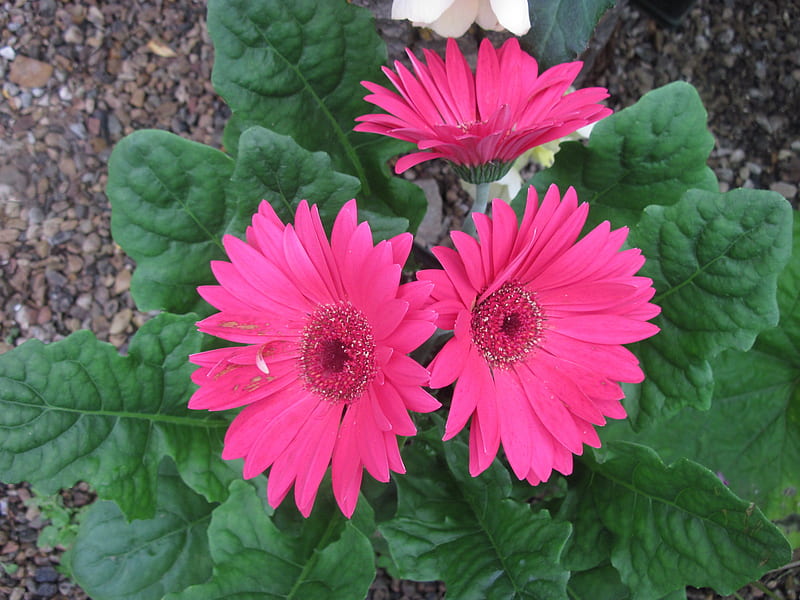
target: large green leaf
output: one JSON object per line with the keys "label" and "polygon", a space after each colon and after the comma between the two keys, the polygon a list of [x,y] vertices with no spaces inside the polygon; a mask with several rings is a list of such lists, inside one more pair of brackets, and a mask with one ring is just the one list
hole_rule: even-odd
{"label": "large green leaf", "polygon": [[360,84],[362,80],[378,81],[384,77],[379,69],[387,60],[385,44],[377,34],[371,12],[341,0],[211,0],[208,11],[208,26],[215,48],[215,62],[212,77],[214,86],[232,108],[234,115],[225,132],[225,143],[228,148],[238,147],[237,136],[250,126],[259,125],[291,137],[307,150],[328,152],[337,170],[356,176],[362,184],[361,207],[383,215],[408,218],[412,229],[416,228],[425,212],[424,193],[411,183],[394,177],[381,165],[376,169],[376,158],[388,157],[387,148],[394,148],[393,140],[352,132],[356,117],[373,110],[363,99],[366,92]]}
{"label": "large green leaf", "polygon": [[[706,127],[706,112],[696,91],[689,83],[675,82],[645,94],[636,104],[596,123],[587,146],[577,141],[563,144],[552,167],[535,175],[532,182],[541,194],[554,182],[563,191],[569,186],[574,186],[580,200],[591,203],[590,225],[607,219],[616,227],[636,224],[644,208],[652,204],[669,205],[676,203],[689,188],[718,191],[717,179],[705,163],[715,142]],[[514,202],[519,205],[524,199],[524,189]]]}
{"label": "large green leaf", "polygon": [[155,516],[151,519],[129,522],[115,503],[106,501],[97,502],[88,511],[82,522],[78,536],[68,558],[74,579],[96,600],[159,600],[168,592],[181,590],[192,584],[207,580],[211,574],[212,566],[209,554],[207,531],[213,506],[186,486],[178,476],[169,473],[174,467],[160,473]]}
{"label": "large green leaf", "polygon": [[79,331],[61,341],[45,345],[34,339],[0,356],[0,430],[3,442],[0,448],[0,481],[29,481],[45,494],[74,485],[77,480],[89,481],[101,498],[114,499],[128,518],[151,518],[156,508],[157,469],[164,455],[174,456],[183,477],[196,490],[214,502],[227,496],[227,484],[234,475],[223,467],[207,468],[212,460],[222,464],[219,455],[227,422],[217,415],[188,410],[187,403],[193,388],[189,376],[193,368],[186,355],[199,350],[201,337],[194,327],[195,316],[161,315],[145,324],[131,340],[128,356],[120,356],[112,345],[98,341],[89,331]]}
{"label": "large green leaf", "polygon": [[755,501],[769,518],[778,519],[800,512],[800,366],[800,219],[794,211],[794,252],[791,260],[778,279],[778,302],[781,315],[779,325],[760,334],[753,348],[747,352],[732,350],[724,352],[712,361],[716,384],[712,409],[706,412],[686,408],[674,417],[628,437],[654,447],[667,461],[687,457],[706,466],[726,480],[733,491],[743,497]]}
{"label": "large green leaf", "polygon": [[[298,146],[292,139],[261,128],[253,128],[242,134],[236,163],[223,153],[163,131],[150,130],[136,132],[120,141],[111,155],[107,190],[112,206],[112,232],[115,239],[137,263],[132,282],[132,294],[141,310],[163,309],[181,313],[193,311],[206,315],[210,309],[195,291],[198,285],[214,283],[209,261],[226,258],[221,239],[226,233],[242,237],[261,200],[266,198],[286,222],[293,218],[295,208],[302,198],[317,204],[329,223],[344,202],[354,197],[359,185],[355,178],[332,171],[330,160],[323,152],[311,153]],[[387,224],[394,234],[404,230],[407,223],[403,221]]]}
{"label": "large green leaf", "polygon": [[112,206],[112,234],[115,240],[137,263],[131,284],[132,295],[140,310],[170,310],[174,312],[208,311],[207,305],[199,297],[196,291],[197,284],[212,282],[209,261],[224,256],[220,235],[232,217],[233,206],[227,204],[225,188],[233,170],[233,161],[222,152],[163,131],[142,129],[126,137],[116,145],[110,157],[107,193]]}
{"label": "large green leaf", "polygon": [[[247,206],[262,199],[269,201],[283,222],[292,222],[300,200],[305,199],[312,203],[318,203],[321,217],[326,224],[332,224],[341,207],[357,193],[360,187],[358,179],[333,171],[329,157],[322,152],[309,153],[290,138],[261,127],[253,127],[243,132],[239,140],[239,149],[230,189],[231,195],[237,202]],[[233,225],[233,230],[242,231],[249,223],[250,215],[246,215],[246,222],[239,218]]]}
{"label": "large green leaf", "polygon": [[639,273],[653,279],[657,294],[653,301],[662,308],[662,314],[653,321],[662,328],[657,336],[638,345],[638,352],[647,376],[638,398],[628,398],[626,406],[637,420],[673,414],[684,405],[708,408],[713,390],[708,361],[726,349],[748,350],[759,332],[778,323],[776,280],[791,253],[791,207],[781,196],[772,192],[740,189],[723,194],[696,190],[690,191],[674,206],[652,206],[646,209],[639,225],[630,232],[629,244],[641,248],[648,261]]}
{"label": "large green leaf", "polygon": [[546,2],[529,2],[531,28],[527,34],[522,37],[522,42],[538,61],[541,69],[548,68],[557,64],[575,60],[585,49],[594,31],[595,27],[605,11],[614,5],[614,0],[550,0]]}
{"label": "large green leaf", "polygon": [[735,496],[713,472],[684,458],[667,467],[651,449],[635,444],[619,442],[610,446],[611,457],[601,464],[585,460],[594,474],[582,491],[578,512],[590,503],[613,537],[611,561],[635,598],[647,599],[658,598],[688,585],[711,587],[720,593],[726,594],[759,577],[768,570],[783,565],[791,557],[791,548],[784,537],[756,506]]}
{"label": "large green leaf", "polygon": [[553,521],[547,511],[534,512],[529,504],[510,499],[511,485],[507,471],[497,463],[477,478],[470,477],[468,470],[468,448],[460,441],[453,440],[443,444],[430,435],[415,438],[414,443],[403,452],[409,475],[397,477],[398,507],[395,518],[378,527],[387,539],[400,576],[418,580],[445,580],[449,595],[464,600],[472,599],[565,598],[568,572],[558,561],[571,529],[567,523]]}
{"label": "large green leaf", "polygon": [[[229,499],[214,511],[208,533],[211,553],[214,563],[214,574],[209,582],[190,587],[181,593],[168,595],[166,600],[219,600],[233,598],[244,600],[324,598],[334,600],[348,600],[364,597],[375,574],[373,549],[369,541],[352,520],[344,519],[330,500],[318,498],[312,515],[306,520],[291,520],[292,527],[280,530],[275,519],[268,516],[271,511],[248,484],[239,481],[232,484]],[[297,512],[292,505],[289,510]]]}

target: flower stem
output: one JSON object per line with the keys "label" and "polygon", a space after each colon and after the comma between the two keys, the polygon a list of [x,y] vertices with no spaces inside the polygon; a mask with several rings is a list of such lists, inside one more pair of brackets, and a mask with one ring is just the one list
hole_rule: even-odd
{"label": "flower stem", "polygon": [[490,183],[488,182],[475,184],[476,190],[475,197],[470,214],[468,214],[463,227],[463,231],[474,236],[476,232],[474,220],[469,217],[475,213],[485,213],[488,205]]}

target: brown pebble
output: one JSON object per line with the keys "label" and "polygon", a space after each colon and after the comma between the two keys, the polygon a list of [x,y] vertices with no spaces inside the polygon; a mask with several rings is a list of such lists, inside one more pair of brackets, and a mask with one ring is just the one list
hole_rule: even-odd
{"label": "brown pebble", "polygon": [[11,64],[11,68],[8,76],[10,81],[22,87],[29,88],[37,88],[45,86],[53,73],[53,66],[47,63],[21,55],[17,55],[15,59]]}

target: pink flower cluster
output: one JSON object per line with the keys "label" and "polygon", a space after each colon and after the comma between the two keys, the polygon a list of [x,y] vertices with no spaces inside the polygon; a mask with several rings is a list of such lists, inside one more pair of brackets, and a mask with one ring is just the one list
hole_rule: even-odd
{"label": "pink flower cluster", "polygon": [[[455,382],[445,433],[448,440],[470,423],[470,473],[476,476],[491,464],[501,445],[515,475],[534,484],[547,480],[553,469],[568,475],[572,469],[572,455],[600,443],[593,426],[625,415],[619,383],[643,380],[636,357],[621,345],[653,336],[659,329],[647,321],[659,313],[650,279],[634,275],[645,261],[638,249],[621,250],[628,231],[602,224],[578,241],[588,209],[570,188],[562,200],[553,186],[539,205],[535,189],[530,190],[525,214],[519,226],[513,210],[500,200],[493,203],[494,217],[474,214],[479,240],[459,232],[451,233],[455,249],[440,247],[433,250],[444,268],[419,272],[417,281],[401,284],[401,271],[410,251],[411,237],[408,233],[374,245],[368,223],[357,224],[355,200],[341,210],[328,240],[315,207],[300,203],[293,226],[283,224],[266,201],[262,203],[244,242],[228,235],[223,239],[230,261],[211,264],[219,285],[200,287],[201,296],[221,311],[199,322],[199,330],[242,345],[192,355],[198,387],[188,406],[195,409],[223,410],[245,406],[227,431],[223,459],[244,458],[244,477],[254,477],[269,468],[268,501],[277,507],[294,484],[296,505],[304,515],[310,514],[321,480],[330,465],[334,495],[345,516],[354,513],[364,468],[377,480],[387,482],[391,472],[405,473],[396,437],[415,435],[416,429],[407,411],[430,412],[441,406],[423,387],[441,388]],[[426,369],[408,356],[438,328],[455,332]]]}
{"label": "pink flower cluster", "polygon": [[[470,472],[475,477],[491,465],[501,448],[514,474],[534,485],[547,480],[554,470],[568,475],[584,445],[601,445],[594,426],[625,417],[621,382],[639,383],[644,378],[636,357],[622,345],[652,337],[659,329],[648,321],[658,314],[651,279],[635,275],[645,261],[639,249],[623,249],[627,229],[612,230],[607,221],[580,238],[589,211],[570,187],[562,197],[554,185],[541,201],[531,187],[521,222],[507,204],[495,199],[491,216],[473,214],[477,238],[458,231],[451,234],[453,246],[433,249],[442,268],[419,271],[415,281],[402,283],[402,270],[412,246],[410,233],[374,244],[368,222],[358,223],[355,199],[341,208],[328,237],[316,207],[301,201],[292,224],[284,224],[266,201],[262,202],[243,241],[228,235],[222,240],[230,262],[214,261],[211,268],[219,284],[199,287],[201,296],[220,311],[197,323],[200,330],[238,345],[191,355],[197,388],[188,406],[213,411],[241,408],[225,436],[223,459],[243,458],[246,479],[269,470],[267,497],[273,507],[281,503],[293,486],[296,507],[307,517],[329,466],[334,497],[348,518],[355,512],[364,469],[380,482],[405,471],[397,439],[417,433],[410,412],[435,412],[441,405],[426,389],[454,385],[443,437],[447,441],[469,426]],[[607,113],[593,104],[601,93],[562,95],[577,71],[571,66],[545,72],[540,78],[512,40],[496,55],[492,46],[482,46],[476,80],[451,42],[446,63],[429,54],[429,70],[414,62],[419,81],[400,68],[394,82],[402,99],[374,85],[376,102],[401,116],[366,115],[362,129],[413,140],[426,150],[403,162],[401,169],[433,156],[445,156],[475,167],[482,161],[510,161],[528,146],[552,139]],[[409,356],[438,329],[453,333],[426,368]],[[532,83],[517,83],[520,68],[530,69]]]}

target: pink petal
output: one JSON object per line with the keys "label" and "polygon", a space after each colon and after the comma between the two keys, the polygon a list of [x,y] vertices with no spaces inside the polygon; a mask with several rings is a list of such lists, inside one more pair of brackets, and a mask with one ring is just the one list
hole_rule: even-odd
{"label": "pink petal", "polygon": [[464,369],[468,354],[471,350],[469,341],[463,341],[456,338],[450,338],[445,344],[428,367],[431,373],[429,386],[435,389],[445,387],[457,379]]}
{"label": "pink petal", "polygon": [[518,479],[524,479],[530,468],[533,451],[532,447],[535,442],[530,434],[534,427],[530,405],[525,396],[525,392],[511,371],[497,369],[494,373],[494,377],[497,393],[502,399],[502,409],[498,410],[501,442],[512,469]]}
{"label": "pink petal", "polygon": [[607,344],[622,344],[636,342],[656,334],[660,329],[651,323],[613,315],[590,315],[588,316],[574,316],[558,319],[556,329],[559,333],[585,342]]}
{"label": "pink petal", "polygon": [[349,407],[342,420],[332,458],[332,484],[335,498],[344,515],[350,518],[354,512],[359,494],[362,476],[362,465],[358,450],[357,432],[355,426],[355,416]]}
{"label": "pink petal", "polygon": [[443,440],[449,440],[459,433],[476,410],[479,399],[485,398],[487,393],[492,389],[488,368],[478,355],[474,347],[470,347],[468,355],[455,361],[458,368],[462,369],[461,374],[456,383],[446,424]]}

